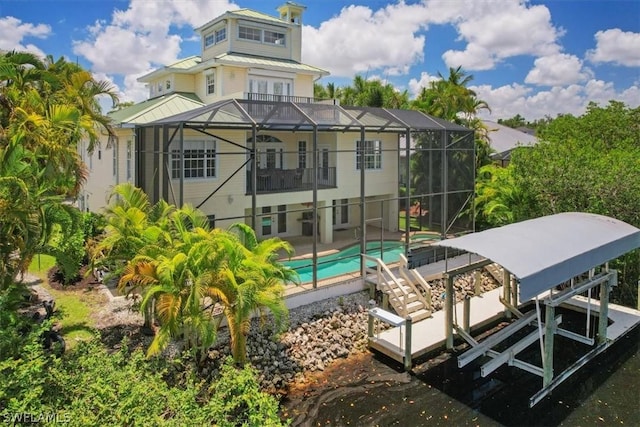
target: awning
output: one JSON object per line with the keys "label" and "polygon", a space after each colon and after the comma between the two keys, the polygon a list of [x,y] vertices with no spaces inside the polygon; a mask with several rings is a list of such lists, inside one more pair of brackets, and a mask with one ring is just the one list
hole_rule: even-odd
{"label": "awning", "polygon": [[438,246],[455,248],[478,254],[499,264],[514,275],[519,281],[520,301],[526,301],[553,287],[587,271],[640,247],[640,229],[610,217],[587,213],[569,212],[542,217],[438,242]]}

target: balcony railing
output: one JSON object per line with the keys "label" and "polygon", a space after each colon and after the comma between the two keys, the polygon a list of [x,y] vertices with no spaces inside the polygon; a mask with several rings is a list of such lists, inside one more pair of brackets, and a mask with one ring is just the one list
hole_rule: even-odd
{"label": "balcony railing", "polygon": [[280,95],[271,94],[253,93],[249,92],[245,94],[245,99],[250,100],[278,102],[308,103],[337,104],[337,100],[333,99],[322,99],[311,97],[298,96]]}
{"label": "balcony railing", "polygon": [[[256,193],[261,194],[268,193],[311,190],[313,187],[313,169],[299,169],[258,169],[257,174],[257,188]],[[336,188],[336,167],[324,167],[317,170],[318,189]],[[251,171],[247,171],[247,193],[252,193],[252,186]]]}

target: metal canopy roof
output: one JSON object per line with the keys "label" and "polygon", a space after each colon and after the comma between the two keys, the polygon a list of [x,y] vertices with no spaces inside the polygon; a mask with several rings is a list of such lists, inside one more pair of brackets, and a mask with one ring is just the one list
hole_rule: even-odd
{"label": "metal canopy roof", "polygon": [[378,132],[404,132],[408,129],[418,130],[462,131],[469,132],[473,131],[456,124],[437,119],[415,110],[399,110],[365,107],[342,107],[338,105],[326,103],[307,103],[230,99],[214,103],[153,122],[148,125],[180,125],[208,127],[228,127],[242,129],[249,129],[255,126],[260,130],[305,130],[310,131],[315,128],[320,131],[358,131],[362,129]]}
{"label": "metal canopy roof", "polygon": [[438,246],[455,248],[478,254],[499,264],[519,279],[520,301],[526,301],[555,286],[626,253],[640,247],[640,229],[618,220],[609,217],[593,214],[572,212],[552,215],[538,218],[438,242]]}

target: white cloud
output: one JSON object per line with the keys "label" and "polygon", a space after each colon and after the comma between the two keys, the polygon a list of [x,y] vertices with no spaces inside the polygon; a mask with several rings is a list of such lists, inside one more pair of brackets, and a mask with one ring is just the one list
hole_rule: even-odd
{"label": "white cloud", "polygon": [[528,6],[526,2],[515,0],[486,2],[452,2],[462,6],[456,13],[452,13],[448,18],[456,27],[460,35],[460,39],[469,42],[464,50],[449,50],[443,54],[443,59],[450,68],[460,66],[469,70],[485,70],[494,68],[497,63],[509,57],[520,55],[550,55],[561,51],[557,41],[565,31],[552,25],[550,12],[545,5]]}
{"label": "white cloud", "polygon": [[611,62],[619,65],[631,67],[636,67],[640,66],[640,33],[628,32],[624,32],[617,28],[604,31],[599,31],[595,34],[596,44],[596,48],[588,51],[586,55],[587,59],[595,63]]}
{"label": "white cloud", "polygon": [[374,12],[369,7],[353,5],[342,9],[339,14],[324,22],[317,29],[310,26],[303,26],[303,61],[311,64],[315,64],[330,71],[336,77],[344,76],[351,77],[355,74],[365,74],[372,69],[386,75],[405,75],[411,66],[422,61],[424,53],[425,37],[416,33],[427,23],[426,10],[421,4],[409,5],[402,3],[389,5]]}
{"label": "white cloud", "polygon": [[408,84],[409,88],[409,93],[412,98],[414,98],[420,93],[422,89],[428,87],[431,82],[441,79],[439,77],[430,75],[426,72],[422,72],[420,75],[420,79],[416,79],[414,78],[410,79]]}
{"label": "white cloud", "polygon": [[28,37],[33,37],[43,39],[51,35],[51,26],[44,24],[36,24],[26,23],[12,16],[0,17],[0,49],[9,51],[13,50],[30,52],[44,58],[46,56],[44,52],[36,46],[30,43],[24,44],[24,39]]}
{"label": "white cloud", "polygon": [[534,63],[534,67],[528,74],[525,79],[525,83],[538,85],[555,86],[562,86],[582,82],[593,76],[589,70],[583,68],[583,63],[579,58],[573,55],[559,53],[554,55],[544,56],[536,59]]}
{"label": "white cloud", "polygon": [[493,88],[487,85],[471,87],[477,94],[479,99],[485,100],[492,109],[492,113],[482,112],[481,117],[495,120],[499,118],[509,118],[519,114],[529,120],[539,119],[546,116],[555,117],[559,114],[572,114],[578,116],[584,113],[589,102],[595,102],[606,106],[610,100],[617,100],[625,103],[628,107],[633,108],[640,106],[640,85],[637,84],[617,93],[612,83],[593,79],[582,85],[575,84],[566,86],[557,86],[544,91],[533,92],[531,88],[517,84]]}
{"label": "white cloud", "polygon": [[173,28],[182,26],[197,27],[229,10],[238,8],[235,4],[227,1],[185,0],[176,0],[159,2],[140,0],[132,0],[127,10],[114,10],[110,22],[97,22],[89,28],[90,37],[84,40],[74,41],[74,53],[81,55],[92,63],[92,71],[110,74],[140,74],[157,66],[172,63],[178,59],[181,49],[180,45],[183,40],[179,35],[171,32]]}

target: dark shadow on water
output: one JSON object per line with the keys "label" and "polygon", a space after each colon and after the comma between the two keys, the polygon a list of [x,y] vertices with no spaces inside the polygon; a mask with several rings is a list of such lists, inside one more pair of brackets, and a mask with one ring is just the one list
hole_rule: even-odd
{"label": "dark shadow on water", "polygon": [[[381,426],[481,426],[640,425],[640,349],[639,345],[640,329],[638,326],[605,352],[584,366],[533,408],[529,408],[529,398],[542,387],[542,380],[538,377],[513,367],[504,366],[485,378],[480,377],[479,364],[458,368],[456,354],[443,353],[422,361],[411,376],[406,376],[398,363],[380,355],[371,358],[370,365],[365,367],[366,374],[360,375],[351,382],[309,397],[301,411],[308,414],[294,419],[292,425],[307,426],[332,425]],[[575,344],[561,337],[556,337],[557,359],[554,364],[558,373],[577,358]],[[539,347],[530,348],[521,356],[540,366]],[[582,352],[587,348],[578,343]]]}

